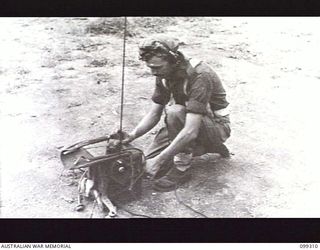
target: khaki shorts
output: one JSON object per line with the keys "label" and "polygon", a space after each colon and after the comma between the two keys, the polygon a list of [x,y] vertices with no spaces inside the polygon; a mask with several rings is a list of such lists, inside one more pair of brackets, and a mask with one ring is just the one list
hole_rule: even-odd
{"label": "khaki shorts", "polygon": [[[197,152],[197,148],[201,147],[205,151],[202,153],[214,153],[217,146],[225,142],[230,136],[231,132],[229,115],[223,116],[203,116],[202,121],[197,139],[193,142],[192,146]],[[146,153],[146,158],[153,158],[159,154],[170,144],[170,140],[168,135],[168,131],[167,127],[162,127],[158,132],[155,137],[153,141],[149,147]],[[186,116],[185,111],[179,111],[180,113],[176,115]]]}

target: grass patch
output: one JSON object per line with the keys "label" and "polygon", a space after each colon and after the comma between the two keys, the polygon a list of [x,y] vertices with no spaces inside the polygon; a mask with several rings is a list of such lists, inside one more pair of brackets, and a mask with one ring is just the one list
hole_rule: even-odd
{"label": "grass patch", "polygon": [[[154,33],[165,32],[167,27],[171,25],[175,25],[177,22],[177,17],[127,17],[127,36],[132,37],[140,37],[146,34]],[[92,19],[86,28],[86,32],[91,34],[98,35],[104,34],[119,35],[123,35],[124,23],[124,17],[113,17],[111,18],[98,18]]]}

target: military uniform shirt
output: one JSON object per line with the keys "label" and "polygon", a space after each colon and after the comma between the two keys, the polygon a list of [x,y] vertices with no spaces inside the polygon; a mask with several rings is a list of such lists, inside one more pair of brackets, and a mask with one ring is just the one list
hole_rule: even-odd
{"label": "military uniform shirt", "polygon": [[172,97],[176,103],[186,107],[187,112],[206,115],[208,111],[207,108],[210,107],[212,112],[225,108],[229,105],[226,99],[226,93],[219,78],[209,65],[203,62],[199,63],[193,67],[187,60],[175,73],[170,79],[161,79],[160,77],[156,77],[155,89],[152,98],[153,102],[166,106]]}

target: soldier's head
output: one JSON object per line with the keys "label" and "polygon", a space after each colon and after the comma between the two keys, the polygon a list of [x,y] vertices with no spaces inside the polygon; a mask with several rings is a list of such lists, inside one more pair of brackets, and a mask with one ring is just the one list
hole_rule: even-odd
{"label": "soldier's head", "polygon": [[178,67],[182,60],[183,56],[178,50],[180,44],[176,39],[166,36],[157,36],[155,37],[149,38],[143,41],[139,46],[139,52],[140,60],[145,61],[148,68],[150,68],[152,74],[159,77],[164,78],[169,78],[175,71]]}

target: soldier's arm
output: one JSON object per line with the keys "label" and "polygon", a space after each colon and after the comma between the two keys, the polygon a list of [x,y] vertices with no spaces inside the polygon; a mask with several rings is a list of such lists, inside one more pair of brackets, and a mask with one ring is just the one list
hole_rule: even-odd
{"label": "soldier's arm", "polygon": [[132,132],[129,133],[129,137],[127,141],[125,142],[130,142],[139,137],[145,134],[153,128],[160,120],[163,110],[164,106],[153,102],[150,110],[143,118],[135,128]]}
{"label": "soldier's arm", "polygon": [[202,115],[201,114],[191,113],[187,113],[186,116],[185,126],[184,127],[175,138],[171,143],[158,157],[158,162],[160,165],[164,163],[182,150],[193,140],[197,138],[202,119]]}

